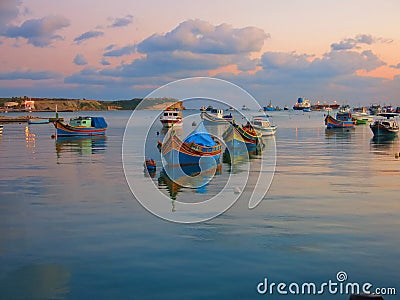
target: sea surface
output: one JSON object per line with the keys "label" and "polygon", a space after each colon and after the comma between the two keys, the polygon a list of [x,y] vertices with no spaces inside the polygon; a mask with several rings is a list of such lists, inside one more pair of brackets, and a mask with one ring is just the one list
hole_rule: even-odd
{"label": "sea surface", "polygon": [[[51,139],[54,129],[52,125],[5,124],[3,134],[0,138],[0,299],[291,299],[348,299],[349,295],[325,292],[319,295],[280,295],[276,289],[263,295],[257,293],[257,285],[267,278],[269,283],[296,283],[313,282],[318,285],[329,281],[338,282],[337,272],[347,273],[347,282],[370,283],[375,287],[396,287],[397,296],[385,295],[385,299],[398,299],[400,291],[399,259],[400,239],[400,160],[394,157],[400,150],[399,140],[374,141],[369,126],[361,125],[350,131],[325,131],[323,111],[307,113],[288,111],[270,112],[272,121],[279,127],[275,139],[277,155],[276,171],[267,194],[256,209],[249,210],[245,201],[239,201],[223,214],[211,220],[196,224],[179,224],[163,220],[148,212],[134,197],[125,178],[122,160],[122,146],[124,131],[130,115],[129,111],[84,113],[104,116],[110,125],[105,138],[75,139]],[[205,196],[214,194],[229,175],[230,166],[223,162],[221,171],[204,189],[172,188],[162,178],[159,168],[152,179],[166,195],[179,200],[200,201]],[[139,118],[154,118],[155,112],[139,111]],[[67,119],[77,113],[60,113]],[[37,116],[49,117],[53,114],[37,113]],[[161,130],[161,124],[155,124],[155,131]],[[150,136],[155,142],[163,136]]]}

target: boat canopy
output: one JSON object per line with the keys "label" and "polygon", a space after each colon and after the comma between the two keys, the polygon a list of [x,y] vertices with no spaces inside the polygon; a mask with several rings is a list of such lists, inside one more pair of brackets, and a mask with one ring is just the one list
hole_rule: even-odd
{"label": "boat canopy", "polygon": [[92,123],[93,127],[98,128],[107,128],[108,125],[107,124],[104,118],[102,117],[91,117],[92,121]]}
{"label": "boat canopy", "polygon": [[208,147],[212,147],[217,145],[218,144],[214,141],[202,122],[201,122],[193,132],[187,137],[184,140],[185,143],[192,143],[192,142],[199,145]]}

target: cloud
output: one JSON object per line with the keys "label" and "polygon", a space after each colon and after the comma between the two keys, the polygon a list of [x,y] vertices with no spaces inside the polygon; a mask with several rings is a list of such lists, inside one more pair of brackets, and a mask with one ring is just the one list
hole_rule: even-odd
{"label": "cloud", "polygon": [[107,59],[102,58],[101,63],[104,67],[105,66],[111,65],[111,63],[106,60]]}
{"label": "cloud", "polygon": [[37,47],[45,47],[49,45],[56,40],[61,40],[64,38],[56,33],[56,32],[70,25],[69,20],[62,16],[52,15],[54,16],[48,16],[38,19],[31,19],[24,22],[19,26],[8,26],[3,35],[10,38],[26,38],[29,43]]}
{"label": "cloud", "polygon": [[78,44],[89,39],[96,38],[104,35],[104,32],[100,31],[89,31],[80,35],[74,39],[74,42],[78,43]]}
{"label": "cloud", "polygon": [[115,44],[111,44],[107,46],[103,49],[106,51],[108,51],[112,49],[116,46]]}
{"label": "cloud", "polygon": [[400,63],[396,64],[398,65],[390,65],[390,67],[396,69],[400,69]]}
{"label": "cloud", "polygon": [[270,37],[263,30],[255,27],[235,28],[227,24],[223,24],[215,26],[205,21],[199,20],[188,20],[181,23],[173,30],[163,35],[154,34],[140,43],[137,50],[142,53],[147,53],[163,51],[189,51],[195,53],[222,54],[233,54],[254,52],[261,50],[265,40]]}
{"label": "cloud", "polygon": [[8,72],[4,72],[0,73],[0,80],[16,80],[20,79],[37,80],[44,80],[51,79],[60,78],[62,75],[58,73],[49,71],[33,71],[29,70],[25,71],[20,71],[16,71]]}
{"label": "cloud", "polygon": [[86,65],[88,63],[85,57],[81,54],[77,54],[74,59],[73,61],[74,63],[75,64],[79,66]]}
{"label": "cloud", "polygon": [[117,18],[116,18],[110,26],[111,27],[124,27],[130,25],[133,21],[133,16],[131,15],[126,15],[125,17]]}
{"label": "cloud", "polygon": [[0,3],[0,34],[4,33],[5,30],[8,24],[13,20],[19,15],[19,6],[21,5],[22,1],[23,0],[1,0]]}
{"label": "cloud", "polygon": [[360,44],[370,45],[376,43],[380,42],[383,43],[391,43],[392,41],[391,39],[387,39],[379,37],[375,37],[371,35],[365,34],[359,34],[355,36],[357,37],[351,38],[347,38],[343,40],[342,40],[338,43],[332,43],[331,45],[331,49],[334,50],[347,50],[360,48]]}
{"label": "cloud", "polygon": [[[104,53],[104,56],[107,56],[118,57],[135,53],[136,49],[136,46],[134,45],[128,45],[126,46],[108,51]],[[111,50],[113,48],[112,46]]]}

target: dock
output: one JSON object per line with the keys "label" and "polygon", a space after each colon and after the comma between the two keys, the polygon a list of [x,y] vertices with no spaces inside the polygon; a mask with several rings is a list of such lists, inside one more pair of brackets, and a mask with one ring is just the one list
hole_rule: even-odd
{"label": "dock", "polygon": [[[28,122],[29,119],[41,119],[37,117],[27,116],[18,116],[14,117],[4,116],[0,116],[0,123],[24,123]],[[63,121],[64,121],[64,118],[49,118],[50,123],[51,122],[55,122],[56,120]]]}

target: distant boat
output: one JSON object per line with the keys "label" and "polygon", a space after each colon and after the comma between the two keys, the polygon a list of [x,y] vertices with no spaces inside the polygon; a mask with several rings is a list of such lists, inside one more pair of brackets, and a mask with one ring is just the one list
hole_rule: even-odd
{"label": "distant boat", "polygon": [[399,130],[399,126],[395,120],[394,117],[398,116],[398,114],[394,113],[382,113],[378,116],[382,116],[386,118],[387,119],[377,119],[374,123],[370,125],[370,127],[374,135],[374,137],[394,137],[398,135]]}
{"label": "distant boat", "polygon": [[28,124],[47,124],[51,121],[49,119],[41,118],[31,118],[29,119],[28,120]]}
{"label": "distant boat", "polygon": [[286,106],[284,106],[284,110],[289,110],[289,108],[286,104]]}
{"label": "distant boat", "polygon": [[261,132],[262,136],[269,136],[274,135],[277,129],[277,126],[271,124],[269,118],[266,116],[254,116],[251,121],[251,124],[257,131]]}
{"label": "distant boat", "polygon": [[206,125],[212,125],[220,123],[225,123],[233,121],[233,117],[231,113],[228,115],[224,115],[222,109],[213,109],[209,112],[204,112],[204,110],[201,114],[201,117]]}
{"label": "distant boat", "polygon": [[165,142],[161,146],[161,153],[168,165],[185,165],[202,164],[211,165],[219,163],[222,149],[220,142],[215,139],[209,134],[202,121],[195,130],[187,137],[182,141],[176,134],[174,130],[170,130]]}
{"label": "distant boat", "polygon": [[56,129],[57,136],[87,136],[100,135],[104,135],[108,125],[103,117],[79,117],[75,118],[71,118],[69,125],[57,119],[53,123]]}
{"label": "distant boat", "polygon": [[355,125],[352,119],[352,115],[351,115],[350,111],[346,110],[343,109],[338,112],[337,111],[336,118],[335,118],[328,114],[325,119],[325,124],[327,127],[327,129],[344,128],[354,128]]}
{"label": "distant boat", "polygon": [[373,115],[377,115],[381,113],[382,112],[382,108],[381,105],[377,104],[372,104],[369,108],[369,110],[372,116]]}
{"label": "distant boat", "polygon": [[246,111],[251,110],[245,105],[243,105],[242,108],[242,110]]}
{"label": "distant boat", "polygon": [[275,111],[276,109],[277,108],[273,106],[271,102],[271,100],[268,105],[263,107],[263,110],[266,111]]}
{"label": "distant boat", "polygon": [[182,112],[180,110],[173,108],[168,108],[164,110],[162,116],[160,117],[160,121],[162,124],[164,128],[169,128],[173,126],[182,126],[183,124]]}
{"label": "distant boat", "polygon": [[297,102],[293,107],[294,110],[302,110],[307,108],[311,108],[311,104],[310,101],[301,97],[299,98],[298,98]]}

